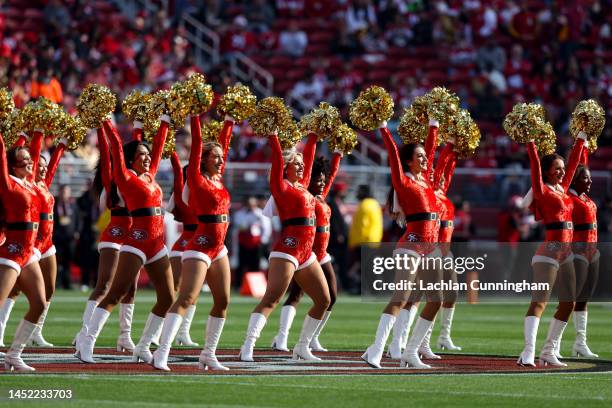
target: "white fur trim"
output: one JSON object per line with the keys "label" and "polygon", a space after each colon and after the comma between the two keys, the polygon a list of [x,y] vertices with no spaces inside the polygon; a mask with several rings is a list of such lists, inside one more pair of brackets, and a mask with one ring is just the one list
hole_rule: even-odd
{"label": "white fur trim", "polygon": [[577,138],[580,139],[584,140],[585,142],[587,139],[587,134],[585,132],[581,131],[578,134]]}
{"label": "white fur trim", "polygon": [[322,260],[319,262],[321,266],[332,261],[331,255],[328,253],[326,253]]}
{"label": "white fur trim", "polygon": [[41,253],[39,249],[37,248],[33,248],[33,252],[35,256],[39,259],[40,259],[42,254]]}
{"label": "white fur trim", "polygon": [[39,255],[38,255],[35,253],[31,255],[31,256],[28,260],[24,266],[24,268],[25,268],[34,263],[39,261],[40,259]]}
{"label": "white fur trim", "polygon": [[317,258],[315,254],[313,253],[311,253],[311,255],[305,262],[298,266],[299,267],[295,270],[301,270],[306,268],[313,264],[313,263],[317,261]]}
{"label": "white fur trim", "polygon": [[415,257],[420,258],[422,255],[415,251],[410,249],[402,248],[397,248],[393,250],[393,254],[394,256],[400,254],[406,254],[410,256],[414,256]]}
{"label": "white fur trim", "polygon": [[283,259],[288,260],[295,266],[296,270],[300,266],[298,260],[293,256],[289,254],[283,253],[285,252],[276,251],[272,251],[269,256],[269,261],[273,258],[279,258]]}
{"label": "white fur trim", "polygon": [[189,191],[190,193],[189,187],[187,182],[185,182],[183,188],[181,195],[181,197],[184,203],[189,203]]}
{"label": "white fur trim", "polygon": [[143,129],[143,123],[140,121],[133,121],[133,128],[138,129]]}
{"label": "white fur trim", "polygon": [[588,264],[589,264],[589,260],[583,255],[579,254],[574,254],[574,258],[575,260],[579,260],[584,262]]}
{"label": "white fur trim", "polygon": [[102,249],[113,249],[119,251],[121,250],[122,246],[122,245],[117,243],[104,241],[100,241],[102,242],[99,242],[97,248],[99,253]]}
{"label": "white fur trim", "polygon": [[164,114],[160,116],[160,120],[166,122],[166,123],[170,123],[171,122],[170,117],[169,115],[165,114]]}
{"label": "white fur trim", "polygon": [[454,259],[454,253],[453,255],[452,251],[450,251],[445,255],[443,255],[444,259]]}
{"label": "white fur trim", "polygon": [[429,125],[430,127],[434,127],[438,128],[439,126],[439,121],[434,119],[430,119],[429,121]]}
{"label": "white fur trim", "polygon": [[175,207],[175,203],[174,194],[173,192],[172,195],[171,195],[167,205],[166,206],[166,211],[171,212],[172,212]]}
{"label": "white fur trim", "polygon": [[442,258],[443,256],[440,249],[438,248],[436,248],[424,256],[428,257],[426,258]]}
{"label": "white fur trim", "polygon": [[16,264],[16,262],[6,258],[0,258],[0,265],[4,265],[9,267],[13,269],[17,272],[17,275],[19,275],[21,271],[21,268],[17,262]]}
{"label": "white fur trim", "polygon": [[100,195],[99,202],[99,208],[102,213],[107,209],[106,200],[107,195],[105,189],[103,189]]}
{"label": "white fur trim", "polygon": [[183,251],[172,250],[171,252],[170,250],[169,258],[176,258],[174,257],[182,258]]}
{"label": "white fur trim", "polygon": [[379,127],[380,128],[387,128],[388,124],[387,121],[382,121]]}
{"label": "white fur trim", "polygon": [[211,263],[213,263],[223,258],[228,255],[228,250],[226,246],[224,245],[223,247],[215,257],[213,258]]}
{"label": "white fur trim", "polygon": [[190,250],[188,251],[184,251],[182,256],[182,260],[183,262],[188,259],[195,259],[199,260],[203,262],[208,266],[206,267],[210,267],[211,263],[211,260],[209,256],[199,251],[196,251]]}
{"label": "white fur trim", "polygon": [[558,268],[559,268],[559,262],[556,260],[550,257],[539,255],[534,255],[532,258],[531,264],[532,266],[537,263],[548,263],[554,265]]}
{"label": "white fur trim", "polygon": [[164,257],[168,255],[168,251],[166,247],[164,246],[159,252],[152,257],[146,261],[145,265],[147,265],[155,262]]}
{"label": "white fur trim", "polygon": [[129,245],[124,245],[120,247],[120,252],[125,252],[133,254],[138,256],[141,260],[144,266],[147,260],[145,253],[139,249]]}
{"label": "white fur trim", "polygon": [[520,207],[524,208],[528,208],[531,204],[533,201],[533,190],[534,189],[530,188],[526,195],[523,198],[520,203]]}
{"label": "white fur trim", "polygon": [[569,255],[559,264],[562,265],[571,262],[573,262],[574,258],[575,255],[573,253]]}
{"label": "white fur trim", "polygon": [[599,250],[596,250],[596,251],[593,256],[591,260],[591,263],[595,262],[599,260],[600,256],[601,255]]}
{"label": "white fur trim", "polygon": [[270,196],[263,210],[263,215],[269,218],[273,218],[273,217],[278,215],[278,210],[273,196]]}
{"label": "white fur trim", "polygon": [[46,251],[40,257],[40,259],[44,259],[52,256],[56,254],[56,249],[55,245],[53,245]]}

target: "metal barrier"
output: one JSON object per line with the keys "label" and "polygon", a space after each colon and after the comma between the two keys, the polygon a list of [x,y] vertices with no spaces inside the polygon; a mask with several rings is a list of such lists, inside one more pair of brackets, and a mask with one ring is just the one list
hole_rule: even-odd
{"label": "metal barrier", "polygon": [[187,13],[183,13],[181,20],[180,25],[186,38],[193,47],[196,64],[206,69],[210,68],[218,64],[220,60],[220,36],[214,31],[210,29],[193,17]]}

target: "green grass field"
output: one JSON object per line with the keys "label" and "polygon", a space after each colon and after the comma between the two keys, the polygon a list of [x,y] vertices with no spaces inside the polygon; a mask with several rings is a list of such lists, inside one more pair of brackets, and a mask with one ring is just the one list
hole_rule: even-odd
{"label": "green grass field", "polygon": [[[183,376],[66,374],[62,375],[0,375],[0,405],[13,406],[15,401],[8,400],[8,389],[23,388],[37,389],[70,388],[74,390],[74,398],[69,401],[31,401],[18,403],[39,406],[120,406],[147,407],[204,406],[227,407],[249,406],[268,407],[332,405],[353,407],[449,405],[458,406],[490,405],[501,406],[612,406],[612,373],[538,373],[540,374],[383,376],[379,375],[331,376]],[[526,304],[458,304],[452,337],[467,353],[517,355],[522,349],[522,325]],[[372,341],[383,305],[379,303],[363,303],[358,297],[341,297],[321,338],[323,345],[334,350],[363,350]],[[59,291],[52,304],[44,331],[46,339],[57,345],[67,346],[79,328],[86,295],[82,293]],[[595,304],[590,307],[589,322],[589,346],[604,359],[612,359],[612,305]],[[220,348],[237,348],[241,345],[251,309],[256,301],[236,296],[230,306],[228,320],[220,344]],[[132,336],[137,340],[143,328],[154,294],[150,291],[141,291],[138,296]],[[203,343],[204,325],[210,305],[210,295],[202,295],[191,333],[194,340]],[[111,316],[98,341],[97,346],[113,346],[119,328],[116,311]],[[10,340],[27,304],[25,298],[19,298],[8,325],[5,344]],[[278,324],[278,309],[271,317],[257,345],[261,348],[269,346]],[[299,309],[289,341],[291,345],[297,340],[302,319],[309,305],[307,299]],[[538,339],[538,352],[544,340],[550,318],[555,310],[553,305],[546,313],[541,324]],[[571,322],[564,336],[562,354],[569,357],[575,331]],[[432,339],[436,339],[438,327],[436,323]]]}

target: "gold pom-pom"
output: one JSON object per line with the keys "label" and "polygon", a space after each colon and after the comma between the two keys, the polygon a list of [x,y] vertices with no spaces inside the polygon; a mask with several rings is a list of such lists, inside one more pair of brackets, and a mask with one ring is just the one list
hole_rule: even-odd
{"label": "gold pom-pom", "polygon": [[321,102],[318,107],[314,108],[311,112],[303,116],[298,124],[298,126],[303,135],[307,135],[308,132],[313,132],[317,135],[319,140],[327,139],[333,136],[337,129],[342,123],[338,109],[326,102]]}
{"label": "gold pom-pom", "polygon": [[193,115],[191,116],[199,115],[207,111],[212,103],[214,97],[214,93],[211,85],[207,84],[205,76],[199,73],[193,73],[187,80],[182,83],[183,94],[180,96],[185,99],[185,103],[187,107],[187,115]]}
{"label": "gold pom-pom", "polygon": [[411,107],[405,108],[400,120],[398,129],[398,133],[404,144],[419,143],[424,143],[428,134],[428,126],[427,121],[423,122],[420,118],[424,114],[420,110],[421,106],[414,106],[414,103]]}
{"label": "gold pom-pom", "polygon": [[284,149],[288,149],[292,148],[302,139],[302,135],[297,125],[293,119],[289,118],[287,122],[279,129],[278,136],[280,145]]}
{"label": "gold pom-pom", "polygon": [[352,129],[345,123],[341,123],[336,129],[334,133],[328,140],[328,144],[330,149],[336,151],[340,151],[346,154],[350,154],[357,145],[358,144],[358,140],[356,132]]}
{"label": "gold pom-pom", "polygon": [[283,130],[293,122],[293,118],[290,110],[285,104],[283,99],[278,97],[266,97],[257,104],[255,111],[248,121],[256,134],[262,137],[267,137],[275,132]]}
{"label": "gold pom-pom", "polygon": [[249,87],[241,84],[236,84],[236,85],[228,87],[225,93],[221,98],[217,107],[217,112],[222,116],[228,115],[238,122],[248,119],[255,111],[257,102],[257,98],[252,93]]}
{"label": "gold pom-pom", "polygon": [[579,102],[572,114],[570,121],[570,133],[575,139],[581,131],[587,134],[589,149],[590,153],[594,153],[597,148],[597,140],[604,128],[605,124],[605,114],[604,110],[595,100],[591,99]]}
{"label": "gold pom-pom", "polygon": [[169,107],[169,113],[171,120],[171,124],[174,129],[179,129],[185,127],[186,120],[190,113],[190,90],[186,81],[182,82],[177,82],[173,84],[170,90]]}
{"label": "gold pom-pom", "polygon": [[19,136],[19,131],[16,125],[16,122],[19,115],[20,111],[19,109],[14,109],[9,116],[5,120],[0,122],[0,133],[4,139],[5,145],[7,149],[11,148]]}
{"label": "gold pom-pom", "polygon": [[61,128],[61,117],[63,110],[55,103],[45,98],[40,98],[36,101],[31,101],[27,103],[17,116],[14,123],[15,130],[29,133],[35,130],[40,130],[44,132],[49,136],[55,136]]}
{"label": "gold pom-pom", "polygon": [[427,108],[428,118],[439,121],[441,127],[450,121],[459,111],[459,98],[447,89],[443,87],[435,87],[425,96],[427,101]]}
{"label": "gold pom-pom", "polygon": [[202,139],[205,141],[211,141],[218,142],[220,133],[224,126],[223,122],[215,120],[210,120],[202,123],[201,128]]}
{"label": "gold pom-pom", "polygon": [[511,112],[506,115],[503,124],[504,129],[511,139],[520,143],[524,143],[538,139],[542,136],[546,137],[550,137],[548,134],[550,130],[545,119],[545,113],[542,106],[534,103],[527,104],[525,103],[519,103],[514,106]]}
{"label": "gold pom-pom", "polygon": [[545,123],[542,127],[541,133],[539,137],[535,141],[537,149],[541,156],[552,154],[556,151],[556,135],[552,126],[549,122],[545,122]]}
{"label": "gold pom-pom", "polygon": [[455,140],[454,150],[460,158],[467,158],[473,156],[480,143],[481,135],[479,127],[471,117],[470,113],[466,110],[462,109],[448,121],[445,137],[448,138],[454,138]]}
{"label": "gold pom-pom", "polygon": [[115,109],[117,101],[115,95],[107,87],[97,84],[88,84],[83,90],[77,101],[76,106],[79,116],[83,124],[89,128],[100,128],[103,122]]}
{"label": "gold pom-pom", "polygon": [[65,113],[63,118],[64,124],[64,129],[61,133],[64,138],[68,141],[68,145],[66,147],[70,150],[75,150],[81,145],[87,134],[87,127],[83,124],[79,118]]}
{"label": "gold pom-pom", "polygon": [[[170,158],[176,149],[175,142],[175,132],[173,128],[169,127],[164,146],[162,152],[162,158],[166,159]],[[143,138],[152,148],[156,142],[155,138],[157,134],[159,126],[161,125],[161,121],[158,121],[157,127],[147,128],[146,125],[143,131]]]}
{"label": "gold pom-pom", "polygon": [[6,88],[0,88],[0,122],[6,121],[14,110],[15,106],[12,93]]}
{"label": "gold pom-pom", "polygon": [[370,131],[377,129],[381,123],[390,119],[393,114],[394,104],[391,97],[384,88],[377,86],[371,86],[360,93],[358,97],[351,103],[349,113],[350,120],[355,126],[363,130]]}
{"label": "gold pom-pom", "polygon": [[147,112],[151,98],[151,94],[138,90],[134,90],[123,99],[122,104],[122,111],[127,118],[131,121],[135,121],[144,122],[146,118]]}

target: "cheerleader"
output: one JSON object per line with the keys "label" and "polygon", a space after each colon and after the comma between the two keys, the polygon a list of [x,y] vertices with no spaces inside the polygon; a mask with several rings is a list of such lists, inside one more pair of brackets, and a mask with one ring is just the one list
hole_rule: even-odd
{"label": "cheerleader", "polygon": [[[196,216],[186,203],[182,200],[182,194],[188,166],[182,167],[177,153],[175,152],[171,157],[174,179],[174,192],[170,198],[168,210],[172,212],[177,222],[181,222],[183,227],[183,231],[172,247],[170,254],[170,262],[172,270],[174,282],[174,292],[178,292],[180,285],[182,262],[181,258],[185,248],[193,236],[197,228],[198,221]],[[196,310],[196,305],[195,303],[188,307],[176,336],[176,344],[191,347],[198,346],[198,343],[191,340],[190,333],[191,324]]]}
{"label": "cheerleader", "polygon": [[[529,206],[533,201],[535,213],[543,218],[546,231],[545,242],[539,246],[532,260],[534,281],[548,283],[550,288],[557,282],[559,289],[559,302],[557,310],[550,324],[548,335],[540,356],[540,365],[567,366],[559,361],[556,355],[558,344],[574,307],[575,291],[575,272],[571,244],[573,236],[573,225],[572,220],[573,202],[567,191],[579,163],[586,137],[585,133],[580,133],[570,155],[566,170],[563,159],[557,154],[546,155],[540,160],[535,143],[531,141],[527,143],[527,150],[530,157],[532,189],[524,201]],[[545,308],[551,291],[534,291],[524,322],[525,346],[516,364],[527,366],[535,366],[535,346],[540,318]]]}
{"label": "cheerleader", "polygon": [[230,194],[221,180],[230,143],[234,121],[227,116],[219,138],[221,143],[209,142],[203,146],[199,116],[192,116],[191,121],[192,144],[187,175],[187,188],[183,190],[184,199],[197,216],[198,226],[193,236],[184,249],[182,256],[183,265],[181,273],[181,283],[177,300],[171,307],[165,321],[160,339],[160,346],[153,355],[153,367],[170,372],[167,361],[171,345],[181,325],[183,317],[189,308],[194,305],[205,281],[209,284],[214,303],[207,321],[205,344],[199,358],[199,368],[205,370],[229,370],[218,362],[215,353],[225,322],[231,287],[231,274],[227,249],[224,244],[229,222]]}
{"label": "cheerleader", "polygon": [[[79,335],[86,335],[89,322],[94,311],[101,299],[105,297],[115,275],[121,247],[129,233],[132,221],[124,202],[120,197],[112,176],[113,171],[109,145],[103,129],[98,127],[97,134],[100,155],[100,159],[94,180],[94,184],[101,193],[100,200],[101,209],[110,209],[111,217],[99,240],[98,247],[99,257],[97,278],[95,287],[89,297],[84,310],[82,328],[73,342],[74,346]],[[125,296],[121,301],[119,311],[119,320],[120,332],[117,342],[117,352],[133,352],[135,347],[131,337],[131,330],[134,308],[134,300],[138,277],[136,278]],[[134,121],[133,140],[142,141],[142,124]]]}
{"label": "cheerleader", "polygon": [[132,226],[128,236],[121,247],[117,266],[117,270],[107,294],[95,309],[87,328],[87,334],[78,337],[76,356],[84,362],[93,363],[93,351],[96,340],[112,310],[125,296],[134,282],[141,267],[144,266],[156,290],[157,300],[148,317],[142,336],[133,353],[135,362],[144,361],[149,363],[153,360],[149,348],[153,339],[162,326],[164,317],[173,300],[173,282],[163,232],[162,190],[155,180],[168,130],[169,116],[163,115],[155,140],[152,155],[146,142],[135,140],[122,147],[120,136],[108,119],[103,124],[105,132],[110,139],[114,179],[132,217]]}
{"label": "cheerleader", "polygon": [[574,261],[576,276],[576,302],[573,315],[576,337],[572,349],[572,355],[576,357],[596,358],[599,356],[590,350],[586,342],[587,322],[588,315],[587,310],[587,302],[593,295],[599,276],[599,263],[600,253],[597,247],[597,206],[588,196],[592,183],[590,171],[588,167],[588,150],[585,146],[583,150],[583,158],[582,163],[578,168],[574,177],[569,191],[573,204],[572,218],[574,225],[573,245]]}
{"label": "cheerleader", "polygon": [[[331,256],[326,252],[330,236],[329,229],[331,210],[325,199],[329,192],[339,168],[342,153],[336,152],[332,156],[331,167],[328,160],[320,156],[313,164],[308,190],[315,197],[316,231],[313,250],[322,269],[328,285],[330,296],[330,304],[324,315],[321,323],[315,332],[310,343],[310,349],[322,352],[328,351],[319,343],[319,336],[322,330],[330,316],[332,308],[337,298],[337,286],[335,274],[331,261]],[[278,334],[273,338],[272,349],[283,351],[288,351],[287,342],[289,331],[296,313],[296,307],[303,295],[303,291],[294,279],[290,285],[289,295],[281,311]],[[316,138],[308,138],[308,143],[316,143]]]}
{"label": "cheerleader", "polygon": [[[399,152],[391,134],[383,122],[380,131],[389,155],[393,188],[395,192],[393,196],[393,212],[398,212],[397,222],[406,229],[397,244],[394,254],[401,253],[414,257],[437,256],[436,245],[439,227],[438,207],[435,193],[430,180],[431,166],[427,164],[432,162],[436,144],[439,124],[434,120],[430,120],[426,148],[419,144],[405,144]],[[406,301],[405,293],[393,296],[381,315],[374,342],[361,357],[373,368],[381,368],[381,361],[386,342],[398,314]],[[440,303],[432,302],[422,313],[415,326],[414,332],[401,359],[401,365],[418,368],[430,368],[430,366],[422,363],[416,351],[429,330]],[[407,279],[414,280],[417,271],[397,271],[401,273],[408,273]]]}
{"label": "cheerleader", "polygon": [[310,183],[311,171],[316,145],[315,135],[311,133],[303,155],[292,149],[282,151],[278,137],[275,133],[269,137],[272,153],[272,162],[270,178],[270,186],[272,197],[268,204],[268,214],[277,212],[283,227],[281,235],[270,253],[269,262],[268,284],[263,298],[251,314],[244,343],[241,347],[239,357],[243,361],[252,362],[254,346],[270,314],[278,304],[293,278],[296,282],[313,301],[313,305],[306,316],[298,342],[293,350],[293,359],[313,361],[321,359],[312,354],[309,346],[331,302],[328,286],[323,272],[313,251],[316,229],[315,198],[307,189]]}
{"label": "cheerleader", "polygon": [[5,241],[0,248],[0,302],[4,302],[16,282],[29,300],[29,309],[19,324],[11,345],[4,358],[5,369],[9,371],[35,371],[35,369],[24,363],[21,357],[23,349],[34,331],[46,305],[44,280],[34,251],[39,219],[40,205],[36,191],[29,181],[34,175],[33,161],[27,148],[22,145],[13,148],[7,152],[1,134],[0,137],[0,189],[5,217]]}

